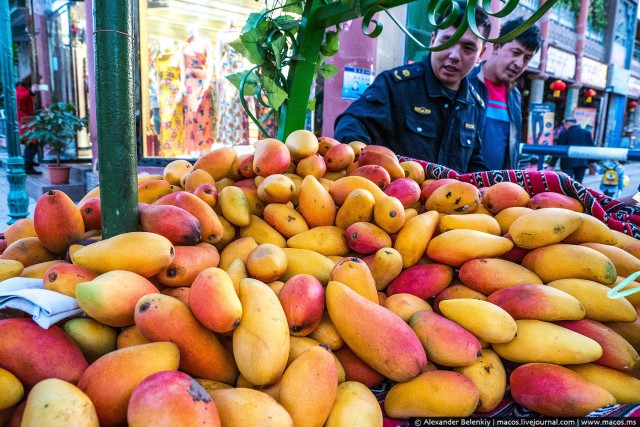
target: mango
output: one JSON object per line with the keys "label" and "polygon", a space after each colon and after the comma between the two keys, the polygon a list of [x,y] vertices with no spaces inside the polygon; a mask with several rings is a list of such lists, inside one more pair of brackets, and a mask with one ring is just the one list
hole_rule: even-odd
{"label": "mango", "polygon": [[311,228],[321,226],[330,226],[334,225],[337,211],[336,205],[330,194],[320,183],[314,176],[306,176],[302,182],[298,196],[298,209],[300,213]]}
{"label": "mango", "polygon": [[521,216],[526,214],[532,212],[532,209],[527,207],[511,207],[503,210],[494,216],[496,220],[500,226],[501,230],[501,234],[505,234],[508,232],[509,228],[514,221]]}
{"label": "mango", "polygon": [[453,299],[458,299],[462,298],[483,300],[486,301],[487,297],[483,294],[476,291],[461,284],[455,282],[449,286],[436,295],[433,304],[434,311],[441,314],[439,307],[439,303],[444,300]]}
{"label": "mango", "polygon": [[0,368],[0,411],[7,409],[19,403],[22,399],[24,395],[24,388],[19,379],[8,370]]}
{"label": "mango", "polygon": [[277,297],[268,286],[258,280],[246,278],[240,281],[239,297],[243,310],[243,315],[239,324],[233,331],[233,353],[239,369],[243,376],[251,383],[258,386],[271,385],[280,380],[285,369],[289,352],[290,340],[287,319],[283,309]]}
{"label": "mango", "polygon": [[48,378],[36,384],[29,394],[20,425],[27,427],[51,427],[63,425],[71,425],[89,427],[99,427],[100,423],[94,405],[87,395],[74,385],[66,381],[55,378]]}
{"label": "mango", "polygon": [[370,222],[373,218],[374,212],[375,200],[369,191],[362,189],[357,189],[348,195],[343,204],[339,209],[337,213],[335,222],[336,226],[345,229],[354,223],[363,222]]}
{"label": "mango", "polygon": [[[632,345],[636,351],[640,351],[640,317],[639,315],[635,322],[614,322],[606,323],[606,325],[612,329],[620,335]],[[636,312],[640,311],[640,308],[636,307]]]}
{"label": "mango", "polygon": [[509,228],[509,233],[514,243],[519,247],[527,249],[532,249],[553,244],[559,243],[580,227],[583,221],[583,217],[577,213],[566,209],[552,208],[548,208],[533,211],[521,216],[514,221]]}
{"label": "mango", "polygon": [[258,246],[251,250],[247,256],[246,265],[247,271],[250,276],[258,280],[265,282],[271,282],[280,278],[286,270],[288,261],[286,253],[279,247],[273,244],[265,243]]}
{"label": "mango", "polygon": [[218,200],[218,194],[217,190],[213,184],[204,183],[199,185],[193,190],[193,194],[201,199],[211,207],[214,208],[217,206]]}
{"label": "mango", "polygon": [[452,299],[439,302],[439,309],[445,317],[457,323],[481,339],[490,343],[505,343],[511,341],[516,334],[516,323],[512,317],[503,309],[486,301],[474,299]]}
{"label": "mango", "polygon": [[408,220],[398,233],[393,247],[402,255],[404,269],[416,264],[425,252],[438,223],[439,218],[437,212],[436,211],[426,212]]}
{"label": "mango", "polygon": [[99,197],[94,197],[86,200],[81,204],[77,205],[83,219],[85,230],[101,230],[101,202]]}
{"label": "mango", "polygon": [[233,186],[228,186],[221,190],[218,197],[219,205],[223,216],[231,223],[238,226],[245,226],[249,225],[251,212],[250,211],[249,202],[244,192],[241,188]]}
{"label": "mango", "polygon": [[397,198],[402,203],[403,207],[407,208],[419,201],[421,190],[418,184],[412,179],[403,177],[393,180],[384,190],[386,195]]}
{"label": "mango", "polygon": [[207,268],[213,267],[217,267],[220,259],[220,255],[215,247],[208,243],[200,243],[194,246],[174,246],[175,254],[170,264],[163,270],[154,276],[157,281],[164,286],[173,287],[189,287],[201,271]]}
{"label": "mango", "polygon": [[211,175],[207,172],[201,169],[194,169],[192,168],[182,175],[180,179],[180,186],[186,191],[191,193],[195,193],[196,188],[204,184],[206,184],[215,189],[215,181]]}
{"label": "mango", "polygon": [[501,358],[519,363],[530,363],[535,362],[552,363],[560,365],[588,363],[599,359],[603,353],[603,348],[594,340],[571,330],[555,324],[538,320],[523,319],[516,320],[517,334],[514,339],[506,343],[496,343],[492,345],[493,349]]}
{"label": "mango", "polygon": [[238,155],[232,147],[221,147],[199,157],[192,167],[195,169],[202,169],[211,175],[213,179],[217,182],[224,178],[229,172],[233,163]]}
{"label": "mango", "polygon": [[359,294],[373,302],[378,302],[378,298],[374,280],[366,264],[360,259],[356,257],[343,258],[340,262],[336,263],[331,272],[331,281],[337,281],[347,286]]}
{"label": "mango", "polygon": [[257,242],[251,237],[243,237],[238,239],[237,239],[227,245],[220,253],[220,261],[218,267],[224,270],[226,270],[233,261],[238,258],[242,260],[245,264],[249,253],[256,247],[258,246]]}
{"label": "mango", "polygon": [[419,374],[426,364],[426,354],[417,336],[402,319],[385,308],[363,297],[342,283],[332,281],[326,288],[326,303],[328,312],[335,327],[340,335],[349,346],[363,361],[382,374],[396,382],[407,381]]}
{"label": "mango", "polygon": [[409,219],[413,217],[408,215],[403,206],[400,200],[394,197],[387,196],[378,198],[375,204],[373,212],[375,223],[381,228],[389,234],[393,234],[398,233]]}
{"label": "mango", "polygon": [[614,265],[618,275],[626,277],[640,270],[640,260],[634,255],[624,250],[608,244],[589,242],[591,243],[582,243],[581,245],[595,250],[606,256]]}
{"label": "mango", "polygon": [[562,320],[579,320],[584,318],[586,313],[584,306],[581,302],[570,294],[554,287],[537,284],[521,284],[499,290],[490,294],[487,301],[500,307],[506,311],[515,319],[536,319],[550,322]]}
{"label": "mango", "polygon": [[255,426],[276,427],[293,427],[293,422],[289,413],[277,401],[267,394],[260,391],[254,390],[247,388],[233,388],[229,389],[224,389],[212,390],[208,392],[216,406],[221,422],[223,426],[251,427]]}
{"label": "mango", "polygon": [[286,243],[286,247],[311,250],[326,256],[332,255],[345,256],[349,253],[350,248],[346,234],[346,230],[335,226],[317,226],[297,234],[289,238]]}
{"label": "mango", "polygon": [[198,274],[191,286],[189,294],[189,307],[197,319],[206,327],[217,333],[224,333],[232,331],[240,322],[242,315],[242,306],[235,290],[234,285],[229,275],[223,270],[214,267],[210,267],[203,270]]}
{"label": "mango", "polygon": [[609,245],[615,245],[618,240],[614,233],[606,224],[589,214],[581,213],[583,221],[579,228],[564,239],[562,243],[574,244],[589,243],[599,243]]}
{"label": "mango", "polygon": [[125,270],[133,272],[145,277],[150,277],[160,272],[170,264],[175,253],[173,245],[168,239],[155,233],[141,232],[127,232],[83,247],[70,256],[73,263],[89,269],[99,273],[104,273],[115,270]]}
{"label": "mango", "polygon": [[65,322],[63,329],[74,341],[78,346],[89,363],[92,363],[99,358],[108,353],[117,349],[117,333],[115,329],[90,318],[76,318]]}
{"label": "mango", "polygon": [[491,214],[495,215],[507,208],[514,207],[526,207],[530,201],[530,197],[526,190],[521,186],[515,183],[509,182],[499,182],[485,189],[482,196],[482,205],[486,207]]}
{"label": "mango", "polygon": [[373,387],[380,383],[384,379],[383,375],[373,369],[355,354],[346,344],[334,352],[334,354],[339,361],[345,372],[345,381],[353,381],[361,383],[368,387]]}
{"label": "mango", "polygon": [[20,262],[24,268],[44,262],[55,260],[60,258],[60,255],[48,250],[37,237],[26,237],[18,240],[7,246],[0,256],[0,260],[11,260]]}
{"label": "mango", "polygon": [[542,284],[541,279],[534,273],[521,265],[505,260],[494,258],[482,258],[470,260],[464,263],[459,270],[459,278],[466,286],[479,292],[485,295],[489,295],[499,290],[522,284]]}
{"label": "mango", "polygon": [[255,215],[251,215],[249,226],[240,227],[240,237],[251,237],[259,244],[267,244],[265,243],[273,244],[279,247],[283,247],[287,246],[287,242],[281,233],[279,232],[261,218]]}
{"label": "mango", "polygon": [[92,281],[100,275],[89,269],[77,265],[66,263],[60,263],[52,266],[45,272],[43,280],[45,289],[55,291],[75,298],[75,288],[80,283]]}
{"label": "mango", "polygon": [[574,211],[580,213],[584,212],[584,208],[580,202],[580,201],[564,194],[552,192],[542,192],[531,197],[528,207],[532,209],[551,208],[562,208]]}
{"label": "mango", "polygon": [[412,316],[419,311],[424,310],[429,311],[433,311],[428,302],[414,295],[407,293],[396,293],[386,298],[383,303],[379,303],[396,314],[408,323]]}
{"label": "mango", "polygon": [[349,381],[339,385],[333,405],[325,424],[326,427],[336,427],[359,426],[382,427],[383,423],[382,411],[376,398],[369,388],[359,382]]}
{"label": "mango", "polygon": [[386,288],[389,283],[399,275],[402,270],[403,263],[401,254],[396,250],[390,247],[379,249],[376,253],[365,257],[363,259],[367,265],[375,282],[376,289],[380,291]]}
{"label": "mango", "polygon": [[352,250],[362,254],[368,255],[373,253],[384,247],[390,247],[392,244],[391,237],[381,228],[369,222],[356,222],[347,227],[344,233],[348,247]]}
{"label": "mango", "polygon": [[20,261],[12,260],[8,260],[0,259],[0,282],[13,277],[18,277],[22,273],[24,269],[24,265]]}
{"label": "mango", "polygon": [[289,238],[295,235],[308,230],[309,228],[304,218],[292,207],[286,204],[270,204],[265,207],[263,214],[263,219],[266,222],[283,236]]}
{"label": "mango", "polygon": [[330,280],[331,272],[335,263],[325,256],[313,251],[305,249],[287,248],[282,248],[287,256],[287,269],[280,278],[282,281],[286,281],[295,275],[300,274],[308,274],[315,277],[324,285]]}
{"label": "mango", "polygon": [[290,153],[292,161],[298,161],[303,158],[316,154],[319,146],[318,138],[310,131],[301,129],[294,131],[286,138],[284,144]]}
{"label": "mango", "polygon": [[530,363],[518,367],[511,373],[510,378],[511,393],[514,400],[521,405],[529,409],[551,417],[582,417],[599,408],[616,403],[615,398],[607,391],[601,387],[589,381],[567,368],[546,363]]}
{"label": "mango", "polygon": [[78,284],[75,289],[78,305],[90,316],[96,320],[108,326],[119,327],[134,325],[134,313],[136,304],[141,297],[158,292],[157,288],[148,280],[140,275],[132,272],[121,270],[114,270],[97,277],[91,281]]}
{"label": "mango", "polygon": [[290,334],[295,337],[302,337],[307,335],[318,326],[324,311],[324,289],[322,285],[315,277],[304,274],[300,274],[292,277],[284,284],[277,295],[286,317],[289,328]]}
{"label": "mango", "polygon": [[117,349],[143,344],[148,344],[150,341],[143,335],[141,330],[135,325],[134,325],[121,329],[123,330],[118,334],[117,341]]}
{"label": "mango", "polygon": [[327,311],[325,310],[319,323],[307,337],[310,338],[320,343],[329,347],[332,351],[336,351],[344,346],[344,340],[338,332]]}
{"label": "mango", "polygon": [[192,378],[185,373],[173,371],[161,371],[150,375],[139,383],[131,395],[127,409],[127,424],[132,427],[138,426],[161,425],[195,425],[211,427],[220,427],[221,425],[215,404],[205,390]]}
{"label": "mango", "polygon": [[349,174],[349,176],[359,176],[367,179],[377,185],[380,189],[384,190],[391,182],[391,178],[389,174],[386,169],[379,165],[375,165],[371,164],[373,165],[358,166],[354,171]]}
{"label": "mango", "polygon": [[189,306],[189,296],[191,289],[190,287],[183,287],[173,288],[167,287],[161,291],[162,294],[170,296],[179,300]]}
{"label": "mango", "polygon": [[258,197],[265,203],[288,203],[296,191],[296,187],[293,181],[287,176],[280,174],[267,176],[258,187],[257,190]]}
{"label": "mango", "polygon": [[404,170],[401,168],[397,158],[391,150],[385,149],[385,147],[381,146],[368,145],[362,149],[362,152],[358,159],[358,166],[373,165],[379,165],[386,169],[392,180],[405,177]]}
{"label": "mango", "polygon": [[477,213],[473,213],[465,215],[444,215],[440,217],[438,227],[440,232],[443,233],[450,230],[459,229],[469,229],[484,232],[490,234],[497,235],[501,235],[501,229],[499,224],[496,219],[489,215]]}
{"label": "mango", "polygon": [[423,372],[414,379],[393,385],[387,394],[385,400],[385,412],[388,416],[398,418],[421,417],[467,417],[474,412],[479,402],[479,391],[472,381],[465,376],[456,372],[443,370],[437,371]]}
{"label": "mango", "polygon": [[162,371],[170,371],[177,370],[179,364],[180,354],[177,346],[170,342],[158,342],[119,349],[109,353],[92,363],[82,376],[77,387],[88,396],[94,404],[101,426],[118,426],[126,423],[128,402],[137,385],[151,374]]}
{"label": "mango", "polygon": [[420,340],[426,352],[428,360],[439,365],[454,367],[472,365],[482,353],[481,346],[477,338],[470,332],[456,323],[444,317],[429,310],[424,310],[416,312],[409,320],[409,324]]}
{"label": "mango", "polygon": [[152,180],[148,180],[138,184],[137,192],[138,194],[138,203],[153,204],[157,203],[166,204],[170,198],[165,199],[168,195],[172,193],[172,185],[167,181],[163,179],[156,179]]}
{"label": "mango", "polygon": [[497,257],[509,251],[513,246],[513,242],[506,238],[485,233],[473,230],[458,229],[445,232],[431,239],[428,244],[426,251],[427,256],[433,261],[449,265],[455,267],[460,267],[466,262],[473,259]]}
{"label": "mango", "polygon": [[343,170],[355,160],[355,153],[353,149],[350,145],[341,143],[330,147],[324,155],[324,160],[329,171],[336,171]]}
{"label": "mango", "polygon": [[636,371],[640,368],[640,357],[637,351],[621,336],[607,326],[592,320],[585,319],[576,321],[567,321],[557,322],[560,326],[594,340],[600,345],[603,351],[602,356],[593,362],[597,364],[629,373]]}
{"label": "mango", "polygon": [[505,369],[498,355],[493,351],[489,349],[484,349],[481,354],[473,364],[466,366],[454,368],[454,371],[464,375],[468,378],[475,384],[479,391],[479,403],[476,412],[483,413],[490,412],[498,406],[503,399],[506,392],[507,378]]}
{"label": "mango", "polygon": [[183,176],[193,170],[193,165],[189,161],[182,159],[177,159],[170,162],[164,167],[163,172],[163,179],[170,183],[171,185],[184,187],[181,184],[181,180]]}
{"label": "mango", "polygon": [[4,238],[9,245],[20,239],[27,237],[37,237],[34,225],[34,220],[29,218],[18,219],[18,220],[12,224],[8,225],[4,230]]}
{"label": "mango", "polygon": [[380,187],[368,179],[360,176],[347,176],[332,183],[329,192],[334,201],[337,206],[342,206],[350,193],[356,189],[363,189],[370,192],[376,202],[380,199],[389,196],[386,196]]}
{"label": "mango", "polygon": [[63,192],[59,190],[50,190],[41,196],[36,203],[33,220],[34,224],[34,228],[39,239],[46,248],[52,252],[61,254],[65,252],[72,243],[84,237],[84,222],[78,206]]}
{"label": "mango", "polygon": [[279,140],[271,138],[265,138],[256,142],[253,163],[253,171],[259,176],[266,177],[275,174],[281,174],[285,172],[291,163],[291,155],[288,148]]}
{"label": "mango", "polygon": [[198,221],[200,226],[201,236],[200,242],[214,244],[220,241],[223,236],[223,227],[215,211],[204,201],[195,195],[187,192],[181,192],[176,197],[175,202],[175,206],[183,209],[195,217]]}
{"label": "mango", "polygon": [[614,282],[617,277],[616,269],[613,263],[605,256],[593,249],[578,245],[556,244],[535,249],[528,253],[522,260],[522,265],[536,274],[545,283],[560,279],[570,278],[592,280],[606,285]]}
{"label": "mango", "polygon": [[618,370],[598,365],[591,363],[579,365],[571,365],[567,367],[581,376],[588,381],[600,386],[612,395],[618,404],[637,404],[640,400],[640,380]]}
{"label": "mango", "polygon": [[295,426],[323,426],[331,411],[338,389],[338,378],[335,363],[329,350],[321,346],[316,346],[308,349],[292,362],[283,374],[279,401],[291,416]]}
{"label": "mango", "polygon": [[415,265],[405,269],[394,279],[392,280],[387,289],[387,295],[390,296],[399,293],[406,293],[414,295],[422,299],[427,299],[435,296],[448,286],[450,285],[453,279],[453,269],[448,265],[433,263],[435,264],[427,264]]}
{"label": "mango", "polygon": [[87,368],[88,364],[79,348],[71,338],[60,328],[54,325],[47,329],[42,328],[32,320],[23,318],[10,318],[0,320],[0,367],[9,371],[19,379],[26,389],[30,389],[37,383],[47,378],[58,378],[76,384]]}
{"label": "mango", "polygon": [[481,195],[479,190],[472,184],[460,181],[455,181],[444,184],[438,188],[426,199],[425,208],[429,211],[434,210],[441,213],[452,214],[470,213],[474,212],[481,201]]}
{"label": "mango", "polygon": [[196,318],[188,307],[177,299],[161,294],[149,294],[139,300],[135,310],[135,323],[146,338],[151,342],[170,341],[176,345],[180,352],[179,366],[181,370],[195,377],[215,380],[231,384],[235,382],[238,372],[233,357],[222,345],[212,331],[203,326]]}
{"label": "mango", "polygon": [[305,179],[308,176],[312,176],[318,180],[326,174],[326,164],[323,158],[317,155],[311,155],[300,160],[297,165],[295,170],[296,174]]}
{"label": "mango", "polygon": [[42,279],[49,268],[53,266],[62,263],[66,263],[61,260],[54,260],[52,261],[48,261],[41,263],[32,265],[28,267],[25,267],[19,277],[27,278],[31,278]]}

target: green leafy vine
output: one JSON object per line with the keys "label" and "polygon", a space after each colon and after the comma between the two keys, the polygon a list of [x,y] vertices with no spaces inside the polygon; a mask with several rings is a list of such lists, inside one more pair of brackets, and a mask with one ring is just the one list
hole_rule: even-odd
{"label": "green leafy vine", "polygon": [[[257,119],[252,117],[261,130],[266,134],[260,125],[272,114],[278,118],[280,107],[289,97],[286,73],[291,62],[304,59],[298,52],[297,37],[306,0],[261,0],[266,4],[263,12],[250,14],[238,38],[230,45],[256,67],[249,70],[225,76],[244,96],[257,96],[258,101],[270,109],[268,113]],[[326,59],[339,51],[339,40],[340,26],[332,30],[327,30],[321,46],[315,73],[327,79],[339,73],[335,65],[326,63]],[[308,109],[315,109],[315,98],[309,101]]]}

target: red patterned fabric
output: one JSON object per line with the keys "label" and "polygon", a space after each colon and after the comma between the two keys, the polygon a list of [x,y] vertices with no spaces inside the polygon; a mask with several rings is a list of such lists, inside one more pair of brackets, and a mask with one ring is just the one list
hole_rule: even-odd
{"label": "red patterned fabric", "polygon": [[424,166],[427,179],[434,179],[451,178],[470,183],[479,188],[487,187],[499,182],[513,182],[524,188],[531,196],[545,192],[552,192],[564,194],[579,200],[584,207],[585,212],[605,223],[610,229],[621,232],[635,238],[640,238],[640,208],[626,204],[582,185],[563,173],[536,171],[532,172],[521,170],[499,170],[462,174],[440,165],[419,160],[399,156],[400,161],[413,160]]}

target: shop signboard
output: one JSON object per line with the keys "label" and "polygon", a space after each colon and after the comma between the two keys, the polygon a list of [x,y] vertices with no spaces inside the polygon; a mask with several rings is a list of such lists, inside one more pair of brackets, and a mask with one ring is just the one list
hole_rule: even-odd
{"label": "shop signboard", "polygon": [[528,130],[527,143],[535,145],[553,145],[555,114],[555,104],[551,103],[532,103],[530,106],[528,125]]}
{"label": "shop signboard", "polygon": [[575,75],[576,61],[575,55],[550,46],[547,53],[547,61],[546,72],[550,74],[555,78],[573,80]]}
{"label": "shop signboard", "polygon": [[591,132],[592,138],[595,137],[595,128],[597,113],[597,108],[576,108],[573,114],[577,121],[577,122],[582,128]]}
{"label": "shop signboard", "polygon": [[607,65],[584,56],[582,66],[582,83],[587,86],[599,89],[603,89],[606,87],[607,79]]}
{"label": "shop signboard", "polygon": [[640,98],[640,79],[631,76],[628,82],[628,90],[627,92],[628,96],[636,98]]}
{"label": "shop signboard", "polygon": [[362,95],[365,90],[373,81],[373,75],[372,71],[368,69],[345,66],[344,70],[342,90],[342,99],[356,100]]}

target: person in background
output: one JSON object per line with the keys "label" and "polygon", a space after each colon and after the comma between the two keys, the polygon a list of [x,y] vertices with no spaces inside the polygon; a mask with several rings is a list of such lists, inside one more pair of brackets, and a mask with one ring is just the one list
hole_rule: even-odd
{"label": "person in background", "polygon": [[[31,75],[28,75],[21,80],[16,89],[17,112],[19,127],[19,133],[22,134],[24,125],[35,113],[34,100],[34,96],[37,89],[37,85],[33,85]],[[34,168],[34,159],[38,149],[39,141],[25,141],[24,155],[25,169],[27,175],[41,175],[42,173]]]}
{"label": "person in background", "polygon": [[[593,140],[590,132],[583,129],[578,125],[575,117],[569,117],[564,119],[563,123],[564,131],[561,132],[556,145],[583,146],[594,146]],[[560,161],[560,165],[563,172],[576,181],[581,183],[584,177],[586,169],[591,162],[586,159],[571,158],[567,157],[562,157]]]}
{"label": "person in background", "polygon": [[[516,87],[516,81],[526,69],[532,58],[541,46],[542,40],[540,29],[535,25],[530,27],[512,41],[501,44],[494,44],[491,56],[484,62],[472,70],[469,77],[471,83],[482,97],[486,105],[486,122],[482,134],[482,156],[489,169],[497,170],[517,168],[518,145],[522,140],[522,118],[521,95]],[[524,23],[524,18],[518,18],[504,23],[500,31],[501,38]]]}
{"label": "person in background", "polygon": [[[355,140],[370,144],[383,145],[393,150],[396,154],[443,165],[462,173],[488,170],[481,156],[481,129],[485,121],[484,103],[479,95],[469,83],[467,76],[485,50],[485,42],[467,30],[453,46],[442,51],[430,53],[424,61],[381,72],[359,99],[354,102],[336,119],[334,138],[345,144]],[[452,26],[432,33],[430,46],[439,46],[452,37],[461,23],[461,19]],[[486,12],[480,8],[475,9],[476,24],[485,38],[490,33],[490,23]]]}
{"label": "person in background", "polygon": [[599,188],[602,193],[613,198],[617,198],[620,196],[621,192],[628,184],[629,179],[625,173],[624,168],[620,163],[614,160],[605,160],[605,161],[593,163],[597,173],[602,175],[601,182]]}

